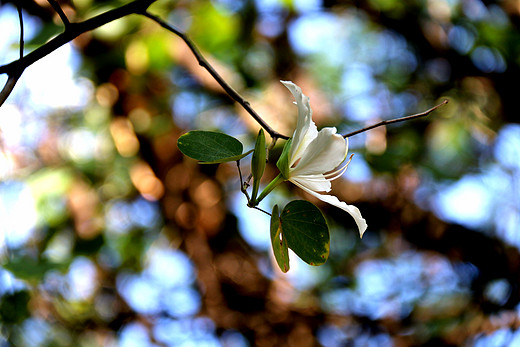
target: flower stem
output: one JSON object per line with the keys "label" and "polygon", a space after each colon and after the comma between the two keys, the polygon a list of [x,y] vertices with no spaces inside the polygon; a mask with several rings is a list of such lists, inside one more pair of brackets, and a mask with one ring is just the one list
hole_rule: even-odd
{"label": "flower stem", "polygon": [[256,199],[250,201],[249,207],[256,207],[273,189],[281,183],[285,181],[285,180],[281,173],[277,176],[267,185]]}

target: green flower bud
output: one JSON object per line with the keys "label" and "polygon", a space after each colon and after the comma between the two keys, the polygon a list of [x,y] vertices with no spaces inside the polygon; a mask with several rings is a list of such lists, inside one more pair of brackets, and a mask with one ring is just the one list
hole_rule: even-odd
{"label": "green flower bud", "polygon": [[251,201],[255,201],[258,193],[261,178],[264,172],[266,164],[266,142],[264,133],[263,129],[260,129],[256,141],[255,148],[253,153],[251,167],[251,171],[253,179],[253,188]]}

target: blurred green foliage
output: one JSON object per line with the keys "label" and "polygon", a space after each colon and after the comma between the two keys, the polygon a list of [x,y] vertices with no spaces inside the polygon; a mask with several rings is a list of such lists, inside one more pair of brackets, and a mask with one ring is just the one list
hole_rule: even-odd
{"label": "blurred green foliage", "polygon": [[[311,267],[292,257],[290,274],[281,274],[272,256],[268,217],[247,208],[237,178],[236,165],[200,165],[180,153],[176,142],[182,134],[192,129],[217,130],[235,137],[251,149],[259,126],[224,93],[178,38],[144,16],[132,15],[81,36],[28,69],[0,111],[0,232],[2,236],[0,286],[0,344],[17,346],[180,345],[268,346],[273,345],[373,346],[514,345],[518,342],[520,214],[517,92],[515,88],[520,72],[519,10],[513,1],[307,1],[156,1],[149,11],[185,31],[229,84],[241,93],[271,126],[285,135],[292,133],[297,111],[279,80],[293,80],[309,97],[317,126],[336,126],[344,133],[379,121],[422,111],[447,98],[450,102],[426,118],[376,129],[349,139],[350,151],[356,153],[343,180],[336,181],[332,191],[341,199],[359,207],[370,228],[360,241],[353,223],[342,211],[319,204],[331,231],[329,260],[321,267]],[[64,29],[59,18],[46,2],[21,2],[26,23],[26,54]],[[118,1],[58,1],[71,21],[83,20],[128,2]],[[3,64],[18,58],[18,33],[8,29],[1,45]],[[276,189],[268,203],[282,206],[301,195],[289,185]],[[19,20],[12,0],[0,6],[0,23],[12,28]],[[265,170],[266,181],[276,175],[275,163],[284,141],[278,141]],[[248,160],[242,160],[242,169],[248,174]]]}

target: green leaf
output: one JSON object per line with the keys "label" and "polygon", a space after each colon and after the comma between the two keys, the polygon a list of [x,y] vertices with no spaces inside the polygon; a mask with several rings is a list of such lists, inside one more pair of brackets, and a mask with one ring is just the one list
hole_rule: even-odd
{"label": "green leaf", "polygon": [[282,175],[285,179],[289,179],[289,154],[291,146],[292,141],[291,137],[285,144],[281,155],[276,164]]}
{"label": "green leaf", "polygon": [[242,154],[243,147],[242,143],[235,138],[225,134],[217,132],[195,130],[182,135],[178,140],[177,144],[180,151],[187,156],[200,161],[206,164],[212,164],[239,160],[253,151],[250,151]]}
{"label": "green leaf", "polygon": [[[189,35],[195,43],[204,50],[216,55],[217,59],[225,61],[236,54],[239,49],[236,43],[241,29],[240,23],[240,18],[236,12],[228,10],[225,6],[220,6],[212,2],[203,1],[199,2],[194,2],[194,6],[190,6],[190,13],[194,17],[189,27]],[[210,31],[213,35],[207,35]]]}
{"label": "green leaf", "polygon": [[289,264],[288,249],[287,241],[283,236],[282,229],[280,224],[279,209],[277,205],[273,207],[271,219],[270,228],[271,241],[274,255],[278,265],[282,272],[286,273],[290,268]]}
{"label": "green leaf", "polygon": [[25,319],[29,317],[31,314],[28,308],[28,304],[30,300],[30,296],[29,292],[25,290],[13,292],[8,292],[1,297],[0,302],[0,319],[2,323],[13,324],[18,324],[22,323]]}
{"label": "green leaf", "polygon": [[292,249],[302,260],[311,265],[317,266],[325,263],[329,256],[330,242],[329,232],[327,224],[320,210],[310,202],[302,200],[293,201],[286,205],[280,217],[280,222],[282,230],[282,237],[286,240],[288,247]]}
{"label": "green leaf", "polygon": [[30,281],[31,280],[35,280],[40,281],[44,276],[47,271],[53,270],[64,271],[68,267],[68,263],[59,263],[51,262],[47,260],[43,259],[37,260],[30,257],[16,257],[18,258],[11,259],[5,264],[3,266],[4,269],[9,271],[17,278]]}
{"label": "green leaf", "polygon": [[254,149],[252,149],[248,151],[239,155],[238,155],[231,157],[224,158],[212,161],[207,161],[199,162],[199,164],[215,164],[227,162],[236,161],[241,159],[248,155],[254,151]]}

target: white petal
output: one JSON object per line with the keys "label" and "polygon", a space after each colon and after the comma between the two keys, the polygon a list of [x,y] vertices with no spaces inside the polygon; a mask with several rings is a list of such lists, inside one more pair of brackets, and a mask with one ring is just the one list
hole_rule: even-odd
{"label": "white petal", "polygon": [[303,177],[299,176],[295,177],[291,177],[289,180],[295,184],[304,186],[309,189],[314,191],[321,192],[329,192],[331,189],[331,184],[329,180],[325,179],[325,176],[321,175],[307,176]]}
{"label": "white petal", "polygon": [[292,137],[293,138],[289,157],[290,157],[289,166],[293,165],[295,161],[299,159],[305,151],[310,142],[316,138],[318,132],[315,124],[312,120],[312,110],[310,107],[309,98],[303,94],[301,88],[289,81],[281,81],[282,84],[287,87],[294,97],[298,108],[298,118],[296,128]]}
{"label": "white petal", "polygon": [[313,175],[323,173],[334,170],[336,168],[345,160],[347,153],[347,144],[344,138],[340,135],[336,134],[336,128],[324,128],[319,131],[318,135],[308,146],[301,159],[297,164],[295,168],[291,170],[290,176],[309,175]]}
{"label": "white petal", "polygon": [[367,228],[367,224],[364,218],[362,218],[361,214],[358,208],[352,205],[348,205],[344,202],[340,201],[337,197],[330,195],[320,194],[316,192],[309,189],[303,185],[295,181],[291,180],[293,183],[305,191],[323,201],[330,204],[342,209],[350,214],[354,219],[357,225],[359,231],[360,237],[362,237]]}

